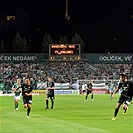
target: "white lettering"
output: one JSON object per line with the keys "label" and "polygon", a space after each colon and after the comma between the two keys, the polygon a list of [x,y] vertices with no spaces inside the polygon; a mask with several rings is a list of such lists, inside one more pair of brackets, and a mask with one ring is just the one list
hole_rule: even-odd
{"label": "white lettering", "polygon": [[4,60],[8,61],[11,60],[11,56],[4,56]]}
{"label": "white lettering", "polygon": [[116,56],[112,55],[114,56],[100,56],[99,59],[101,61],[123,61],[122,57],[120,56]]}
{"label": "white lettering", "polygon": [[0,56],[0,60],[4,61],[3,60],[3,56],[4,55]]}
{"label": "white lettering", "polygon": [[13,56],[13,60],[18,61],[34,61],[35,60],[35,56]]}
{"label": "white lettering", "polygon": [[133,56],[127,56],[125,57],[124,55],[124,59],[127,61],[131,61],[132,57]]}

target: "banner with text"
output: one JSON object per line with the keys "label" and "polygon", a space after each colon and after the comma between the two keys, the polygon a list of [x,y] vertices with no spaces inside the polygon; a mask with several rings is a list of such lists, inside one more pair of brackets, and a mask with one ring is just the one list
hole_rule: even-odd
{"label": "banner with text", "polygon": [[[131,64],[133,63],[132,56],[133,54],[81,54],[81,60],[83,60],[93,64]],[[7,53],[3,53],[5,54],[0,54],[0,63],[19,63],[23,62],[36,63],[41,63],[49,60],[48,52],[47,54],[41,53],[43,54],[38,54],[32,53],[34,54],[26,53],[17,54]]]}
{"label": "banner with text", "polygon": [[82,54],[81,58],[93,64],[129,64],[133,63],[132,58],[132,56],[133,54]]}
{"label": "banner with text", "polygon": [[34,63],[40,63],[46,59],[48,59],[48,54],[31,54],[25,53],[19,54],[21,53],[17,54],[7,53],[8,54],[4,53],[6,54],[0,54],[0,63],[19,63],[23,62]]}

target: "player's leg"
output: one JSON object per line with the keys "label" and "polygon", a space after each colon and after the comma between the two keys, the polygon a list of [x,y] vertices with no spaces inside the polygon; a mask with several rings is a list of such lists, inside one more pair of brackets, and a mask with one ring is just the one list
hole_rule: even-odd
{"label": "player's leg", "polygon": [[[28,106],[28,99],[24,97],[23,98],[23,104],[24,108],[27,108]],[[29,112],[31,111],[27,109],[27,118],[29,118],[28,112]]]}
{"label": "player's leg", "polygon": [[18,106],[18,103],[16,97],[14,97],[14,109],[15,107],[14,111],[16,111]]}
{"label": "player's leg", "polygon": [[[24,105],[23,106],[24,106],[24,108],[27,108],[28,107],[28,104],[27,104],[26,99],[24,100]],[[28,115],[27,115],[27,118],[28,118]],[[28,111],[27,111],[28,112]],[[28,113],[27,113],[28,114]]]}
{"label": "player's leg", "polygon": [[88,98],[88,93],[87,93],[85,98],[86,102]]}
{"label": "player's leg", "polygon": [[53,109],[54,105],[54,96],[49,98],[52,100],[51,101],[51,108],[49,109]]}
{"label": "player's leg", "polygon": [[28,103],[27,106],[28,107],[27,110],[27,118],[29,118],[31,110],[31,104]]}
{"label": "player's leg", "polygon": [[46,99],[46,106],[45,110],[49,108],[48,103],[49,103],[48,99],[49,101],[49,96],[47,94]]}
{"label": "player's leg", "polygon": [[123,107],[123,114],[126,114],[128,109],[128,106],[124,104]]}
{"label": "player's leg", "polygon": [[16,99],[15,102],[15,109],[17,112],[18,108],[18,101],[20,100]]}
{"label": "player's leg", "polygon": [[122,104],[120,103],[118,103],[115,109],[114,116],[115,117],[116,117],[119,111],[119,109]]}
{"label": "player's leg", "polygon": [[20,98],[20,96],[17,96],[15,100],[15,110],[17,111],[19,108],[19,103],[18,105]]}
{"label": "player's leg", "polygon": [[124,102],[123,107],[123,111],[124,109],[123,114],[126,114],[128,109],[128,107],[130,103],[130,99],[128,99]]}
{"label": "player's leg", "polygon": [[27,99],[27,117],[28,119],[31,111],[32,98],[28,98],[30,99]]}
{"label": "player's leg", "polygon": [[92,101],[94,97],[93,96],[93,92],[91,92],[91,99]]}
{"label": "player's leg", "polygon": [[111,89],[110,92],[110,100],[112,97],[113,91]]}
{"label": "player's leg", "polygon": [[14,111],[16,111],[18,107],[17,97],[15,95],[14,97]]}
{"label": "player's leg", "polygon": [[84,89],[82,92],[83,96],[84,95],[86,91]]}
{"label": "player's leg", "polygon": [[119,111],[120,106],[124,103],[124,97],[121,95],[118,100],[118,103],[115,109],[114,116],[112,120],[115,120],[117,115]]}
{"label": "player's leg", "polygon": [[23,104],[24,108],[27,108],[27,100],[24,96],[23,98]]}
{"label": "player's leg", "polygon": [[120,103],[118,103],[115,109],[114,114],[114,118],[113,116],[112,120],[115,120],[119,111],[119,109],[122,104]]}

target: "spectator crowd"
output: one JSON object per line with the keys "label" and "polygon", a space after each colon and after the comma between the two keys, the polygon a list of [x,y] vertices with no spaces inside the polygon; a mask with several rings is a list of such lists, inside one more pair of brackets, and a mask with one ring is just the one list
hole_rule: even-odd
{"label": "spectator crowd", "polygon": [[18,64],[8,63],[4,63],[0,64],[0,84],[4,83],[4,88],[10,90],[12,85],[16,80],[16,78],[20,77],[24,80],[27,75],[31,80],[35,90],[37,87],[36,83],[42,81],[42,82],[46,82],[48,76],[52,77],[55,81],[57,83],[67,83],[65,82],[73,83],[77,81],[78,80],[86,79],[97,80],[102,80],[119,79],[119,74],[124,72],[125,73],[129,74],[130,72],[130,70],[131,64],[89,64],[91,63],[80,61],[82,62],[52,62],[46,61],[48,62],[38,63],[34,63],[36,64],[30,63],[26,63],[28,62]]}

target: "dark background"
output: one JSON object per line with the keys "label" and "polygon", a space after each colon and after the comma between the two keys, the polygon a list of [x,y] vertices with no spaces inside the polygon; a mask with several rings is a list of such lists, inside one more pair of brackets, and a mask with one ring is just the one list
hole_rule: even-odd
{"label": "dark background", "polygon": [[29,12],[30,16],[30,39],[34,41],[33,45],[38,44],[32,48],[33,52],[40,52],[39,44],[42,42],[42,38],[47,32],[51,36],[56,44],[59,40],[60,36],[66,35],[69,41],[77,32],[81,37],[85,45],[85,52],[88,53],[131,53],[133,52],[132,48],[133,40],[133,0],[110,0],[105,2],[101,1],[97,2],[96,0],[91,1],[89,0],[68,0],[68,15],[70,15],[70,19],[68,20],[65,19],[66,0],[46,0],[42,1],[28,0],[18,1],[20,0],[4,0],[0,5],[0,11],[11,11],[17,8],[24,8],[25,11]]}

